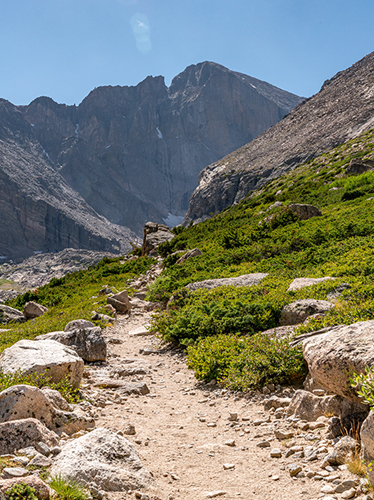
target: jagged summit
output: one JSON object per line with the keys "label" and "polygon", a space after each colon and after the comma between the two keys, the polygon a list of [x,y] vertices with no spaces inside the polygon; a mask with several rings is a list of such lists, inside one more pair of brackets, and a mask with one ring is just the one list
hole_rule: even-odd
{"label": "jagged summit", "polygon": [[[17,223],[17,248],[21,251],[21,234],[24,239],[24,251],[63,249],[73,227],[68,223],[66,229],[57,228],[54,235],[45,242],[46,226],[50,227],[50,220],[39,214],[36,222],[28,209],[41,199],[59,213],[57,199],[61,200],[61,207],[69,201],[72,214],[87,213],[86,219],[79,216],[79,220],[93,228],[95,217],[105,218],[96,226],[99,234],[105,219],[118,226],[129,228],[140,235],[147,220],[180,222],[188,208],[190,195],[197,184],[198,175],[201,170],[254,138],[279,120],[300,102],[300,98],[258,80],[231,71],[215,63],[205,62],[189,67],[174,79],[168,89],[162,76],[150,76],[135,86],[106,86],[95,88],[77,107],[60,104],[45,96],[35,99],[27,106],[16,106],[4,102],[0,114],[0,136],[4,135],[0,160],[0,175],[5,175],[2,189],[7,200],[10,182],[19,193],[13,204],[20,214]],[[112,244],[95,246],[96,237],[91,237],[84,248],[112,251]],[[15,248],[9,231],[4,227],[4,252]],[[4,221],[12,211],[10,202],[0,208]],[[76,236],[72,246],[84,244],[82,238]],[[80,207],[74,210],[74,197]],[[38,227],[32,238],[33,231],[25,228]],[[16,141],[12,143],[11,135],[16,135]]]}

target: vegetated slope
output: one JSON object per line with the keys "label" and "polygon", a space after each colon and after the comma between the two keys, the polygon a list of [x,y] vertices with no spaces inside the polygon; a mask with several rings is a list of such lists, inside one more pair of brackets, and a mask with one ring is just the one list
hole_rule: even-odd
{"label": "vegetated slope", "polygon": [[188,207],[190,195],[198,184],[198,175],[203,168],[253,139],[282,118],[303,99],[262,81],[230,70],[211,61],[191,66],[174,78],[169,88],[165,84],[163,76],[149,77],[134,87],[109,86],[96,88],[76,107],[56,103],[50,98],[40,97],[27,106],[18,107],[27,122],[33,125],[33,132],[45,151],[44,158],[63,177],[68,185],[80,194],[95,211],[114,223],[129,227],[140,235],[146,222],[150,220],[161,222],[166,219],[175,224],[181,221]]}
{"label": "vegetated slope", "polygon": [[191,221],[203,220],[244,198],[249,192],[262,186],[268,181],[304,162],[373,127],[374,121],[374,51],[348,69],[337,74],[330,80],[326,81],[319,92],[296,107],[291,113],[252,142],[203,170],[199,177],[199,185],[191,197],[189,209],[184,220],[185,226]]}
{"label": "vegetated slope", "polygon": [[29,256],[35,251],[52,251],[61,250],[67,247],[118,252],[125,252],[131,249],[130,240],[137,238],[129,229],[112,224],[93,210],[77,192],[67,185],[63,178],[51,165],[45,153],[36,139],[32,129],[14,105],[0,99],[0,256]]}
{"label": "vegetated slope", "polygon": [[[292,365],[301,370],[299,353],[288,349],[285,342],[275,345],[256,333],[278,326],[282,307],[296,299],[307,298],[324,299],[342,283],[348,284],[337,300],[337,306],[321,318],[313,319],[299,328],[299,332],[315,330],[329,325],[346,324],[374,318],[374,170],[355,176],[347,176],[344,171],[352,158],[374,159],[374,131],[372,130],[302,165],[267,184],[262,190],[208,220],[186,229],[176,227],[177,237],[160,247],[165,258],[165,269],[152,288],[151,298],[166,301],[174,295],[173,307],[155,319],[154,326],[166,340],[188,345],[190,363],[199,377],[208,379],[217,378],[234,387],[244,389],[271,381],[278,381],[293,378]],[[189,283],[207,279],[229,277],[258,272],[270,273],[259,285],[252,287],[222,287],[212,290],[198,290],[192,293],[183,287]],[[319,208],[324,215],[303,221],[287,208],[288,203],[311,203]],[[319,277],[330,276],[337,278],[298,291],[286,292],[295,277]],[[202,252],[201,256],[189,259],[182,265],[175,263],[179,255],[172,255],[175,250],[198,247]],[[282,206],[271,207],[275,200],[282,202]],[[244,334],[246,341],[239,340]]]}

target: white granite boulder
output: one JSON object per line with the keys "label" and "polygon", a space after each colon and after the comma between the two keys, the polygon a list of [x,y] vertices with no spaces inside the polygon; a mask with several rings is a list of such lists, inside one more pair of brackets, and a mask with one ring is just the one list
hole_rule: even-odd
{"label": "white granite boulder", "polygon": [[56,433],[50,430],[38,420],[33,418],[28,418],[26,419],[17,420],[1,423],[0,424],[0,455],[13,453],[22,448],[26,448],[31,446],[35,446],[41,441],[51,448],[58,446],[58,441]]}
{"label": "white granite boulder", "polygon": [[186,288],[192,291],[202,288],[213,289],[222,286],[237,286],[235,287],[244,286],[251,286],[258,285],[262,279],[263,279],[269,274],[265,273],[251,273],[253,274],[248,274],[237,277],[229,278],[211,279],[193,283],[186,285]]}
{"label": "white granite boulder", "polygon": [[108,492],[117,492],[143,488],[151,482],[152,478],[149,472],[143,467],[135,447],[125,438],[107,429],[99,428],[87,434],[66,444],[55,460],[51,471],[51,475],[57,475],[79,481],[88,487]]}
{"label": "white granite boulder", "polygon": [[31,301],[25,304],[23,311],[24,316],[28,319],[33,319],[41,316],[46,312],[48,311],[48,308],[35,302]]}
{"label": "white granite boulder", "polygon": [[60,343],[53,340],[46,340],[34,341],[25,339],[4,350],[0,357],[0,369],[5,373],[13,373],[20,371],[26,374],[35,373],[41,374],[45,373],[51,378],[52,382],[61,382],[66,376],[74,387],[79,387],[83,375],[84,363],[74,350]]}
{"label": "white granite boulder", "polygon": [[0,422],[5,422],[30,418],[34,418],[38,420],[48,428],[58,433],[63,431],[68,434],[72,434],[83,429],[85,430],[94,428],[94,420],[77,415],[73,412],[69,411],[64,411],[54,406],[53,401],[48,398],[48,391],[43,391],[36,387],[25,385],[17,385],[8,388],[0,393]]}
{"label": "white granite boulder", "polygon": [[317,314],[324,314],[331,309],[335,307],[335,305],[329,302],[323,300],[309,299],[301,299],[303,300],[298,300],[286,305],[281,311],[280,324],[282,326],[299,324],[303,322],[310,316]]}

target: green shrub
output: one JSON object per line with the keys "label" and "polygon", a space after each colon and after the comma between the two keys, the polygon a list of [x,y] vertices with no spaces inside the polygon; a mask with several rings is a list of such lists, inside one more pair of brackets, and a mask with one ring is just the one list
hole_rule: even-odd
{"label": "green shrub", "polygon": [[302,379],[307,373],[305,364],[300,347],[291,348],[287,339],[275,339],[266,335],[256,334],[249,338],[245,337],[222,335],[212,338],[201,339],[194,345],[187,348],[188,367],[194,369],[196,378],[208,381],[215,379],[226,386],[236,390],[246,391],[250,389],[259,388],[268,383],[280,383],[291,382],[297,379]]}
{"label": "green shrub", "polygon": [[9,500],[38,500],[35,489],[24,483],[18,483],[14,485],[9,489],[5,493]]}
{"label": "green shrub", "polygon": [[363,400],[363,401],[369,405],[371,409],[374,409],[374,367],[365,367],[365,374],[355,374],[350,380],[351,386],[356,389],[357,393]]}
{"label": "green shrub", "polygon": [[69,479],[64,478],[60,475],[56,475],[58,476],[51,477],[49,481],[49,485],[57,494],[53,497],[57,500],[88,500],[90,497],[90,493],[81,485],[76,481]]}

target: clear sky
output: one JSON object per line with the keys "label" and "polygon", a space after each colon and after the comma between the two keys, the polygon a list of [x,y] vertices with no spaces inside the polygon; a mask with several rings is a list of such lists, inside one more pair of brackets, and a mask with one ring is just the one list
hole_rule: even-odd
{"label": "clear sky", "polygon": [[77,104],[95,87],[106,85],[135,85],[150,75],[164,75],[168,86],[173,77],[190,65],[209,60],[265,81],[301,96],[308,97],[317,92],[324,81],[374,50],[374,0],[90,0],[0,0],[0,96],[16,104],[26,104],[42,94],[62,103]]}

